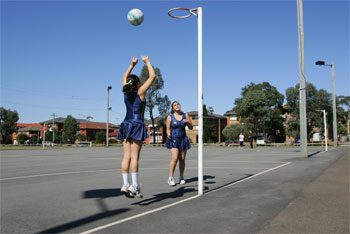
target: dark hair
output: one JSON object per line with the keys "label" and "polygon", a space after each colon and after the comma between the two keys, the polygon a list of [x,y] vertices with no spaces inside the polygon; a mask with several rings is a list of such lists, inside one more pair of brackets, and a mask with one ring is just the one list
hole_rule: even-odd
{"label": "dark hair", "polygon": [[129,96],[132,95],[136,90],[137,92],[137,84],[140,83],[140,78],[139,80],[138,76],[132,74],[127,77],[126,82],[123,86],[123,90],[121,90]]}
{"label": "dark hair", "polygon": [[175,114],[173,113],[175,112],[173,108],[173,104],[176,103],[181,104],[177,101],[173,101],[171,105],[171,114]]}

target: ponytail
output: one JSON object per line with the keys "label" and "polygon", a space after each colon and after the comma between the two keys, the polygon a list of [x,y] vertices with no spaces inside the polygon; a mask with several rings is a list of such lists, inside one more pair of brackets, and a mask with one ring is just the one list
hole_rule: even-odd
{"label": "ponytail", "polygon": [[135,75],[129,75],[127,78],[126,82],[123,86],[123,90],[122,90],[125,94],[129,96],[133,94],[133,93],[137,91],[137,85],[140,81],[140,79]]}

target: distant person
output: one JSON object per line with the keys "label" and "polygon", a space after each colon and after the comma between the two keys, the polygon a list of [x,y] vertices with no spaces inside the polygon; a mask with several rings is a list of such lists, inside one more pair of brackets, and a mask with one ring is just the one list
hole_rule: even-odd
{"label": "distant person", "polygon": [[180,102],[174,101],[171,106],[171,115],[168,116],[166,120],[166,128],[167,138],[165,146],[170,149],[171,155],[171,161],[169,167],[169,174],[168,183],[171,187],[176,185],[174,178],[174,173],[176,166],[178,160],[179,162],[179,169],[180,173],[179,182],[182,185],[186,183],[186,180],[184,179],[185,161],[186,154],[188,149],[190,149],[190,143],[188,138],[186,135],[185,127],[188,126],[188,128],[192,130],[193,126],[188,114],[181,111],[181,107]]}
{"label": "distant person", "polygon": [[241,132],[239,136],[240,147],[243,147],[244,140],[244,136],[242,132]]}
{"label": "distant person", "polygon": [[254,135],[250,129],[249,135],[250,147],[252,150],[253,148],[253,143]]}
{"label": "distant person", "polygon": [[[131,64],[125,73],[122,80],[123,84],[124,101],[127,109],[126,116],[124,120],[121,124],[117,139],[123,140],[123,146],[124,152],[123,159],[121,164],[123,181],[124,183],[120,191],[126,196],[132,198],[136,197],[143,198],[138,180],[138,173],[139,169],[138,164],[141,149],[143,143],[148,135],[143,116],[146,103],[145,98],[146,91],[150,88],[156,77],[153,67],[150,62],[148,56],[140,56],[148,69],[149,77],[142,86],[138,77],[138,76],[130,74],[134,67],[137,63],[138,59],[134,57],[131,58]],[[131,167],[132,186],[129,182],[129,169]]]}

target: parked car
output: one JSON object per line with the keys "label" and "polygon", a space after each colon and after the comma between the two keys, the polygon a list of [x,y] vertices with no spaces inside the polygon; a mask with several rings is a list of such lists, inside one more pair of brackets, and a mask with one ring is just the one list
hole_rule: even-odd
{"label": "parked car", "polygon": [[56,144],[52,142],[46,141],[45,140],[45,144],[44,142],[45,146],[56,146]]}
{"label": "parked car", "polygon": [[228,146],[232,145],[233,143],[233,141],[231,140],[225,140],[225,145]]}
{"label": "parked car", "polygon": [[256,141],[256,145],[258,146],[259,145],[266,145],[271,143],[272,142],[265,137],[258,137]]}

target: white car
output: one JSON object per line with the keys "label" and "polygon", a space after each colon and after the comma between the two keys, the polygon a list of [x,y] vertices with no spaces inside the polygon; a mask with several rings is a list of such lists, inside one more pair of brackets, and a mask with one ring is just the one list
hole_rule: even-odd
{"label": "white car", "polygon": [[270,143],[270,141],[264,137],[258,137],[256,141],[256,145],[258,146],[259,145],[266,145]]}

